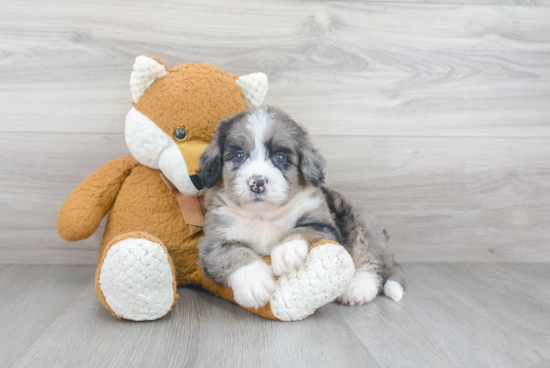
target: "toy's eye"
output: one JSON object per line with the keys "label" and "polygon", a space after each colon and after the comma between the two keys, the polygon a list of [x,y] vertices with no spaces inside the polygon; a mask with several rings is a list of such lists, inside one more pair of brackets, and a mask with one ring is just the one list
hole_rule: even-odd
{"label": "toy's eye", "polygon": [[238,162],[243,162],[246,158],[245,154],[242,152],[237,152],[234,158],[235,161]]}
{"label": "toy's eye", "polygon": [[282,164],[286,162],[286,156],[281,153],[277,153],[274,158],[277,163]]}
{"label": "toy's eye", "polygon": [[184,129],[180,128],[176,128],[175,132],[174,133],[174,138],[178,141],[183,141],[187,139],[187,133]]}

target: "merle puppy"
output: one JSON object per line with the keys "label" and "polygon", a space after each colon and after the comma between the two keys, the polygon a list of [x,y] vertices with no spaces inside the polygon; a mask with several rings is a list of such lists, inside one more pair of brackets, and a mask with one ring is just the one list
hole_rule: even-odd
{"label": "merle puppy", "polygon": [[[342,195],[323,186],[325,161],[313,147],[307,133],[285,113],[271,106],[246,111],[222,120],[210,145],[200,158],[200,170],[198,175],[208,190],[205,196],[206,213],[204,225],[204,234],[199,243],[199,264],[213,281],[231,286],[236,302],[246,307],[260,307],[266,304],[275,288],[275,276],[286,274],[299,266],[306,256],[310,244],[325,239],[337,241],[350,253],[354,261],[356,272],[346,292],[337,299],[340,303],[356,306],[371,301],[382,289],[386,296],[398,301],[402,298],[404,281],[400,266],[395,263],[385,230],[371,216],[362,216]],[[271,255],[272,266],[268,265],[261,257]]]}

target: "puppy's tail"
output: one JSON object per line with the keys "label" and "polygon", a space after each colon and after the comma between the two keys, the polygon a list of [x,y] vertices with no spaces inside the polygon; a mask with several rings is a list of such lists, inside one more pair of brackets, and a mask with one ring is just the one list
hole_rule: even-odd
{"label": "puppy's tail", "polygon": [[393,272],[387,279],[384,285],[383,291],[386,296],[390,298],[396,302],[398,302],[403,298],[405,286],[405,280],[404,273],[402,267],[399,263],[395,262],[393,263],[394,268]]}

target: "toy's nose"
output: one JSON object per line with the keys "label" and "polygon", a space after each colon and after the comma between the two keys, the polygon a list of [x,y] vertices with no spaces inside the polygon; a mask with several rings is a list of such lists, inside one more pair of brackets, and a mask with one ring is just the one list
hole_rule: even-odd
{"label": "toy's nose", "polygon": [[257,193],[261,193],[265,192],[266,188],[266,183],[267,183],[266,179],[260,176],[254,176],[249,179],[248,183],[250,188],[252,192]]}

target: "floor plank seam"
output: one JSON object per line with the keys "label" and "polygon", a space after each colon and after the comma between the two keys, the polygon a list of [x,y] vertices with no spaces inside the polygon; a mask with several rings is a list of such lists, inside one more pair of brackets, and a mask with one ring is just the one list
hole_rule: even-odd
{"label": "floor plank seam", "polygon": [[[388,2],[382,1],[375,1],[373,2],[369,2],[369,5],[378,5],[386,7],[389,6],[402,6],[406,5],[415,6],[424,6],[428,7],[441,6],[441,7],[448,6],[460,6],[483,7],[492,7],[499,8],[497,7],[532,8],[545,8],[549,6],[542,3],[536,4],[532,4],[528,5],[515,3],[495,3],[483,2],[476,4],[465,2],[435,2],[393,1]],[[365,3],[365,0],[346,0],[339,3]],[[314,2],[319,2],[321,3],[328,2],[332,2],[335,0],[317,0]]]}

